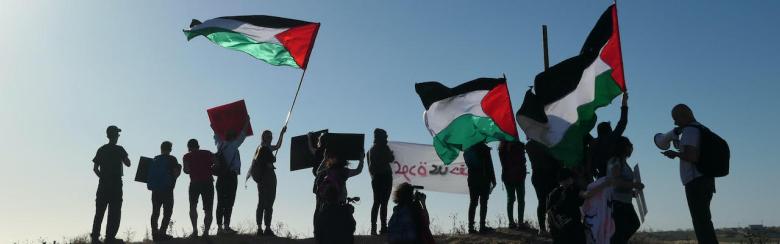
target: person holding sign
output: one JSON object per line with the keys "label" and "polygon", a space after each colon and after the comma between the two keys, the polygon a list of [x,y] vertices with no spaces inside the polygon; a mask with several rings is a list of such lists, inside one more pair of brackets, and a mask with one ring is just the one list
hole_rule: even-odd
{"label": "person holding sign", "polygon": [[[272,132],[268,130],[263,131],[261,138],[261,144],[256,150],[249,172],[247,179],[251,176],[257,184],[258,194],[258,203],[256,211],[256,221],[258,229],[256,234],[259,236],[276,236],[271,229],[271,225],[273,210],[273,206],[276,196],[277,181],[274,163],[277,161],[274,152],[280,149],[287,128],[285,125],[282,129],[278,139],[276,145],[271,145],[273,137]],[[265,231],[263,231],[262,224],[265,223]]]}
{"label": "person holding sign", "polygon": [[[151,199],[152,203],[151,226],[153,241],[164,241],[173,239],[174,238],[166,233],[170,222],[174,203],[173,192],[176,180],[181,171],[181,166],[176,158],[170,154],[172,149],[172,143],[168,141],[164,141],[160,146],[161,154],[155,157],[149,169],[147,184],[147,188],[152,192]],[[160,208],[163,208],[163,217],[158,229],[158,221],[160,213]]]}
{"label": "person holding sign", "polygon": [[633,146],[628,138],[621,136],[615,141],[614,156],[607,162],[607,177],[611,177],[614,187],[612,206],[612,214],[615,224],[615,232],[611,239],[610,243],[628,243],[629,239],[640,228],[640,222],[632,204],[632,199],[634,194],[634,190],[640,190],[644,188],[644,184],[635,181],[633,172],[627,163],[627,158],[630,157],[633,151]]}
{"label": "person holding sign", "polygon": [[234,234],[238,232],[230,228],[230,221],[235,200],[238,181],[237,177],[240,173],[241,163],[238,149],[245,140],[250,123],[249,117],[246,116],[244,126],[239,130],[227,131],[224,141],[218,134],[213,135],[218,149],[217,158],[217,163],[215,166],[215,174],[219,175],[216,183],[217,201],[217,207],[216,211],[218,230],[218,234]]}
{"label": "person holding sign", "polygon": [[93,160],[93,171],[99,178],[99,182],[95,199],[96,209],[91,236],[92,243],[100,243],[99,239],[102,220],[107,209],[108,213],[106,225],[106,232],[105,243],[124,243],[123,240],[115,238],[120,224],[122,199],[122,178],[123,172],[122,167],[123,163],[128,168],[131,164],[128,154],[122,146],[117,145],[120,129],[116,126],[112,125],[106,128],[107,137],[109,142],[99,148]]}

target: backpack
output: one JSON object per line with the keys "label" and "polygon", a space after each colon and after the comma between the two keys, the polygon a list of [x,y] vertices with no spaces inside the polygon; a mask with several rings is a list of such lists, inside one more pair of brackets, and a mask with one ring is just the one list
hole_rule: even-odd
{"label": "backpack", "polygon": [[268,167],[268,164],[276,162],[276,159],[269,147],[262,147],[258,149],[258,153],[253,162],[253,166],[251,172],[250,171],[251,176],[255,182],[259,183],[265,171]]}
{"label": "backpack", "polygon": [[722,177],[729,174],[730,154],[729,144],[721,137],[702,125],[688,125],[692,127],[699,129],[700,140],[699,151],[700,152],[699,161],[695,164],[698,171],[704,175],[710,177]]}
{"label": "backpack", "polygon": [[573,222],[572,218],[566,215],[561,211],[566,200],[566,188],[562,187],[557,187],[548,195],[547,200],[547,205],[546,216],[547,222],[551,232],[556,232],[563,229],[568,225]]}
{"label": "backpack", "polygon": [[171,167],[170,167],[172,163],[165,157],[161,157],[159,156],[154,158],[153,162],[148,168],[147,189],[153,191],[160,190],[164,190],[171,187],[172,182]]}
{"label": "backpack", "polygon": [[412,208],[411,206],[403,206],[405,207],[398,206],[393,209],[393,212],[387,226],[388,233],[387,234],[389,243],[415,243],[417,240],[417,230],[414,219]]}
{"label": "backpack", "polygon": [[[334,194],[337,196],[342,196],[343,187],[346,183],[347,177],[345,170],[347,169],[329,169],[323,174],[322,181],[318,182],[317,189],[317,195],[326,202],[329,198],[328,194]],[[333,191],[335,192],[328,192]]]}
{"label": "backpack", "polygon": [[223,150],[219,149],[215,155],[216,161],[216,162],[213,167],[213,175],[217,176],[221,176],[226,174],[228,170],[227,164],[229,163],[225,160],[225,156]]}

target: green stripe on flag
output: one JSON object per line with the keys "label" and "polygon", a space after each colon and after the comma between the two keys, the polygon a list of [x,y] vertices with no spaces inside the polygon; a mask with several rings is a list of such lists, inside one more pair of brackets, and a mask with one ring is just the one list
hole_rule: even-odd
{"label": "green stripe on flag", "polygon": [[454,161],[459,155],[461,151],[483,141],[488,142],[503,140],[508,141],[516,141],[516,138],[502,131],[496,123],[489,117],[476,116],[471,114],[464,114],[454,120],[444,129],[437,134],[433,139],[433,145],[441,160],[447,165]]}
{"label": "green stripe on flag", "polygon": [[240,33],[216,28],[206,28],[194,32],[192,31],[186,31],[184,32],[188,39],[190,39],[198,35],[204,35],[211,41],[216,44],[226,48],[246,53],[256,58],[264,61],[272,65],[283,66],[291,66],[299,69],[299,67],[287,49],[281,45],[273,43],[260,43]]}
{"label": "green stripe on flag", "polygon": [[558,159],[563,161],[565,166],[570,167],[575,166],[580,163],[584,155],[583,148],[583,137],[592,130],[596,122],[595,112],[598,108],[606,106],[616,97],[622,93],[620,88],[611,76],[613,70],[611,69],[597,76],[595,82],[595,96],[592,102],[582,105],[577,108],[578,114],[578,120],[568,128],[561,141],[557,144],[550,148],[551,154]]}

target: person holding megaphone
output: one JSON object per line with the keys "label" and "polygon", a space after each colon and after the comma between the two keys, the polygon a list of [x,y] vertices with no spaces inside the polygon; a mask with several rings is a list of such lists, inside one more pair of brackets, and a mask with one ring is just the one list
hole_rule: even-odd
{"label": "person holding megaphone", "polygon": [[[662,154],[670,159],[679,158],[680,172],[681,181],[685,187],[686,196],[695,232],[699,243],[718,243],[711,218],[710,204],[715,190],[714,176],[704,174],[696,167],[704,163],[715,163],[713,162],[701,162],[701,157],[700,144],[705,133],[711,133],[707,128],[697,122],[691,109],[686,104],[677,104],[672,110],[671,115],[677,128],[665,134],[657,134],[655,138],[656,145],[663,151]],[[675,145],[680,151],[668,150],[670,141],[675,142],[678,135],[680,135],[679,144],[675,143]],[[728,148],[726,148],[726,157],[728,157]]]}

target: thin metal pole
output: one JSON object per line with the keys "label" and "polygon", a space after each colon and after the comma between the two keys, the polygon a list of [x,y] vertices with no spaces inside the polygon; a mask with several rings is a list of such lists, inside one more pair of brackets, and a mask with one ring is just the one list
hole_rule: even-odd
{"label": "thin metal pole", "polygon": [[[297,89],[292,103],[285,120],[283,128],[287,126],[291,117],[291,115],[297,100],[297,98],[301,89],[304,78],[306,73],[306,69],[303,69],[303,71],[301,77],[300,77]],[[274,151],[274,156],[276,156],[279,150],[275,150],[277,151]],[[280,132],[280,136],[282,136],[281,134]]]}
{"label": "thin metal pole", "polygon": [[[306,71],[306,69],[303,69],[302,75],[301,75],[294,98],[285,120],[283,128],[287,126],[291,117],[291,114],[293,110],[303,82]],[[245,180],[245,189],[247,188],[247,184],[248,180],[251,175],[254,165],[252,165],[247,173],[247,176]],[[277,155],[279,150],[278,149],[274,151],[274,158]],[[282,136],[280,132],[279,136]]]}

